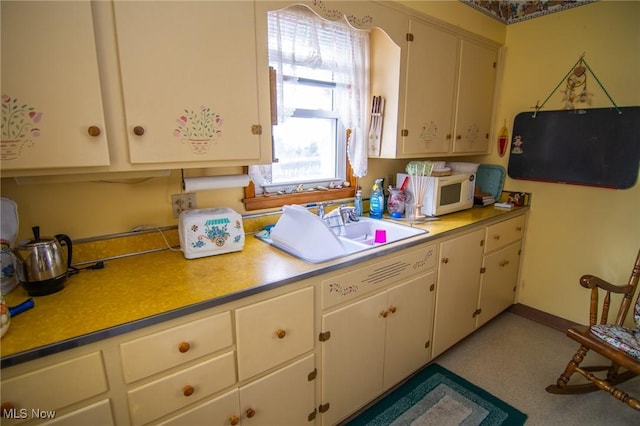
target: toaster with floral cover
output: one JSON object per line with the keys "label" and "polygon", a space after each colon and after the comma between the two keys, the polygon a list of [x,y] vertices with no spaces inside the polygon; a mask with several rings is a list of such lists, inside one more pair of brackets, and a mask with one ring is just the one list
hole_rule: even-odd
{"label": "toaster with floral cover", "polygon": [[245,239],[243,227],[242,216],[230,208],[210,208],[184,211],[180,214],[178,227],[180,244],[185,258],[190,259],[243,250]]}

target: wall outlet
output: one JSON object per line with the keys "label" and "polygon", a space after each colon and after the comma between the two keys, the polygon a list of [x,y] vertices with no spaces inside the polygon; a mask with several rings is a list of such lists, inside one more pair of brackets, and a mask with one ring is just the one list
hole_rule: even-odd
{"label": "wall outlet", "polygon": [[181,212],[187,210],[196,209],[196,193],[183,193],[181,194],[173,194],[171,197],[173,214],[174,218],[178,218]]}

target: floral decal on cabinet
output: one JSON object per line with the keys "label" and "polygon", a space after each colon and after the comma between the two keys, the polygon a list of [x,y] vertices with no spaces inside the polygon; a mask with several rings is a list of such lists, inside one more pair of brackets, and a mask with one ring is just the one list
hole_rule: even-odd
{"label": "floral decal on cabinet", "polygon": [[340,10],[336,9],[330,9],[325,6],[321,0],[313,0],[312,4],[317,7],[326,18],[330,20],[338,20],[345,16],[349,23],[356,28],[362,29],[367,25],[372,23],[373,19],[371,16],[367,15],[359,18],[353,15],[347,15],[343,14]]}
{"label": "floral decal on cabinet", "polygon": [[432,142],[436,140],[437,136],[438,129],[436,123],[432,121],[428,123],[426,122],[422,124],[419,137],[421,141],[422,141],[426,144]]}
{"label": "floral decal on cabinet", "polygon": [[220,114],[213,112],[208,106],[202,106],[198,109],[185,109],[184,114],[176,119],[178,125],[173,133],[175,137],[180,137],[183,142],[189,145],[193,153],[199,154],[203,154],[207,153],[211,144],[216,142],[222,135],[223,120]]}
{"label": "floral decal on cabinet", "polygon": [[26,104],[19,103],[17,98],[13,98],[8,95],[3,94],[1,98],[2,106],[1,133],[1,160],[11,160],[20,157],[23,147],[31,147],[33,144],[33,138],[40,137],[40,128],[36,126],[42,118],[42,113],[35,111],[35,108]]}

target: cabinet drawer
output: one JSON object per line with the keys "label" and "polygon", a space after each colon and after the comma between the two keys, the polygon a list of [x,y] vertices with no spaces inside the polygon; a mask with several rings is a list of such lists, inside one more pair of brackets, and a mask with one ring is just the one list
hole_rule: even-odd
{"label": "cabinet drawer", "polygon": [[3,404],[9,403],[17,410],[26,410],[30,416],[33,409],[46,410],[57,410],[109,390],[101,352],[94,352],[89,354],[6,380],[1,383]]}
{"label": "cabinet drawer", "polygon": [[110,401],[105,399],[72,412],[56,418],[52,421],[43,423],[42,425],[51,426],[86,426],[89,418],[92,425],[109,426],[115,425],[111,411]]}
{"label": "cabinet drawer", "polygon": [[436,261],[436,244],[431,244],[416,250],[408,251],[402,255],[382,259],[363,267],[338,275],[333,276],[322,281],[322,308],[326,309],[349,300],[354,299],[389,284],[424,272],[435,267]]}
{"label": "cabinet drawer", "polygon": [[487,227],[485,242],[485,254],[506,246],[521,239],[524,233],[525,221],[525,216],[523,215]]}
{"label": "cabinet drawer", "polygon": [[233,352],[229,352],[158,380],[134,389],[128,392],[129,408],[132,425],[141,425],[201,399],[235,383],[235,369]]}
{"label": "cabinet drawer", "polygon": [[238,309],[235,314],[237,333],[237,350],[239,379],[243,380],[266,370],[313,349],[314,335],[313,327],[314,317],[313,287],[308,287],[303,289]]}
{"label": "cabinet drawer", "polygon": [[125,382],[129,383],[197,358],[225,348],[232,345],[232,333],[230,313],[224,312],[219,314],[175,327],[121,344],[120,348]]}

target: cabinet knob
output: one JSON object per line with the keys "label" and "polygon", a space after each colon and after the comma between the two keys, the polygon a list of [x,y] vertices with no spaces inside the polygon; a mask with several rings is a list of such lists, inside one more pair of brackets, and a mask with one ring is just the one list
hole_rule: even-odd
{"label": "cabinet knob", "polygon": [[184,341],[180,343],[178,348],[179,352],[184,353],[188,352],[190,349],[190,344],[187,342]]}
{"label": "cabinet knob", "polygon": [[101,133],[101,131],[99,127],[95,126],[90,126],[88,129],[88,134],[93,137],[96,137],[100,135]]}
{"label": "cabinet knob", "polygon": [[516,231],[520,232],[522,231],[522,227],[521,226],[517,226],[516,229]]}
{"label": "cabinet knob", "polygon": [[239,424],[240,419],[236,416],[231,416],[229,419],[230,425],[234,426]]}
{"label": "cabinet knob", "polygon": [[140,126],[135,126],[133,129],[133,133],[138,136],[142,136],[145,132],[145,131],[144,127]]}
{"label": "cabinet knob", "polygon": [[278,329],[276,332],[276,336],[280,339],[284,338],[286,335],[286,331],[282,329]]}
{"label": "cabinet knob", "polygon": [[186,385],[183,389],[183,395],[187,397],[191,396],[195,391],[195,389],[194,387],[190,385]]}
{"label": "cabinet knob", "polygon": [[391,306],[389,309],[389,310],[391,313],[395,313],[397,310],[398,309],[394,306]]}
{"label": "cabinet knob", "polygon": [[495,240],[499,240],[500,239],[500,235],[495,235],[494,238]]}
{"label": "cabinet knob", "polygon": [[255,416],[256,413],[254,409],[250,408],[249,407],[246,411],[246,414],[247,418],[251,418]]}
{"label": "cabinet knob", "polygon": [[445,257],[444,258],[443,257],[441,261],[443,261],[441,262],[447,264],[449,261],[449,259]]}
{"label": "cabinet knob", "polygon": [[462,136],[460,135],[456,135],[456,140],[461,140],[462,138]]}
{"label": "cabinet knob", "polygon": [[387,318],[387,317],[389,313],[387,310],[383,310],[380,314],[381,317],[386,318]]}
{"label": "cabinet knob", "polygon": [[447,134],[446,137],[447,140],[451,140],[452,138],[452,134]]}

